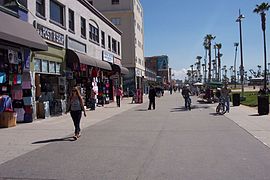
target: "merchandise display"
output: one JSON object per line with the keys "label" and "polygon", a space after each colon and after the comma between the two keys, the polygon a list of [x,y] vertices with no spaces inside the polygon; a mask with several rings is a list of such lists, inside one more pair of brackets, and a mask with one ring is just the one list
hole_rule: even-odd
{"label": "merchandise display", "polygon": [[[30,122],[32,118],[33,112],[28,109],[33,109],[32,108],[32,93],[31,75],[28,69],[24,69],[24,65],[25,65],[23,57],[24,52],[22,50],[4,49],[0,49],[0,95],[1,99],[0,108],[5,115],[1,114],[1,117],[8,121],[26,122]],[[13,113],[7,115],[6,112]],[[26,113],[25,109],[29,110]],[[11,123],[12,125],[17,124],[15,123]],[[1,122],[4,119],[0,119]],[[5,118],[9,118],[8,120]]]}

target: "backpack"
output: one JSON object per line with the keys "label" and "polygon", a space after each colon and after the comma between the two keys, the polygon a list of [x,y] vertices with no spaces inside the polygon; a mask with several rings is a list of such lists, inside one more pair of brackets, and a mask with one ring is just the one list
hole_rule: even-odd
{"label": "backpack", "polygon": [[12,102],[10,97],[6,95],[3,95],[0,99],[0,112],[8,111],[12,111],[13,107],[12,109]]}

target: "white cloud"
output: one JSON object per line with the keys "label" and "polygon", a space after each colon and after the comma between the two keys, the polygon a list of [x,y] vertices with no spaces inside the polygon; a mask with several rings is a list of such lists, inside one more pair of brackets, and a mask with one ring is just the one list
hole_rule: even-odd
{"label": "white cloud", "polygon": [[187,72],[187,69],[184,69],[184,68],[180,70],[172,70],[172,74],[174,74],[174,76],[172,76],[172,79],[175,79],[184,80],[187,75],[186,76]]}

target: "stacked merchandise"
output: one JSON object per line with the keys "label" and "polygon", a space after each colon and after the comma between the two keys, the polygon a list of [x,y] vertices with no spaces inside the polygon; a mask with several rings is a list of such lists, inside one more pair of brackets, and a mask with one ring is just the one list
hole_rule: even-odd
{"label": "stacked merchandise", "polygon": [[11,50],[8,50],[9,71],[8,74],[8,86],[9,84],[11,90],[11,94],[12,102],[14,110],[17,114],[17,122],[23,122],[24,120],[24,111],[23,106],[24,106],[23,102],[22,91],[22,82],[23,64],[23,60],[22,53],[20,52],[15,51]]}
{"label": "stacked merchandise", "polygon": [[[0,95],[7,95],[11,96],[13,109],[17,115],[17,122],[32,122],[32,117],[31,84],[31,78],[29,70],[26,66],[26,64],[23,57],[23,53],[19,51],[7,50],[2,50],[3,53],[1,57],[3,59],[0,70],[1,71],[0,86],[1,91]],[[23,72],[27,70],[29,72]]]}
{"label": "stacked merchandise", "polygon": [[31,86],[32,87],[31,75],[30,72],[24,72],[23,75],[22,92],[23,90],[23,100],[25,113],[24,116],[24,122],[28,123],[33,121],[33,109],[32,105],[33,103]]}

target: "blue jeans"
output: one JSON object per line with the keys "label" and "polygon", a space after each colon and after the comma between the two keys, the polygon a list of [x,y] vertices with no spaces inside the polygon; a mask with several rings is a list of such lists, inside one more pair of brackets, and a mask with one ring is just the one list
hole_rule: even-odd
{"label": "blue jeans", "polygon": [[188,97],[184,97],[185,101],[185,108],[188,108],[188,103],[190,103],[189,106],[191,105],[191,100],[189,96]]}
{"label": "blue jeans", "polygon": [[80,121],[82,116],[82,112],[81,110],[79,111],[71,111],[70,113],[74,124],[75,130],[75,134],[79,134],[81,129],[80,128]]}
{"label": "blue jeans", "polygon": [[226,107],[226,111],[229,112],[230,108],[230,97],[228,96],[224,98]]}

